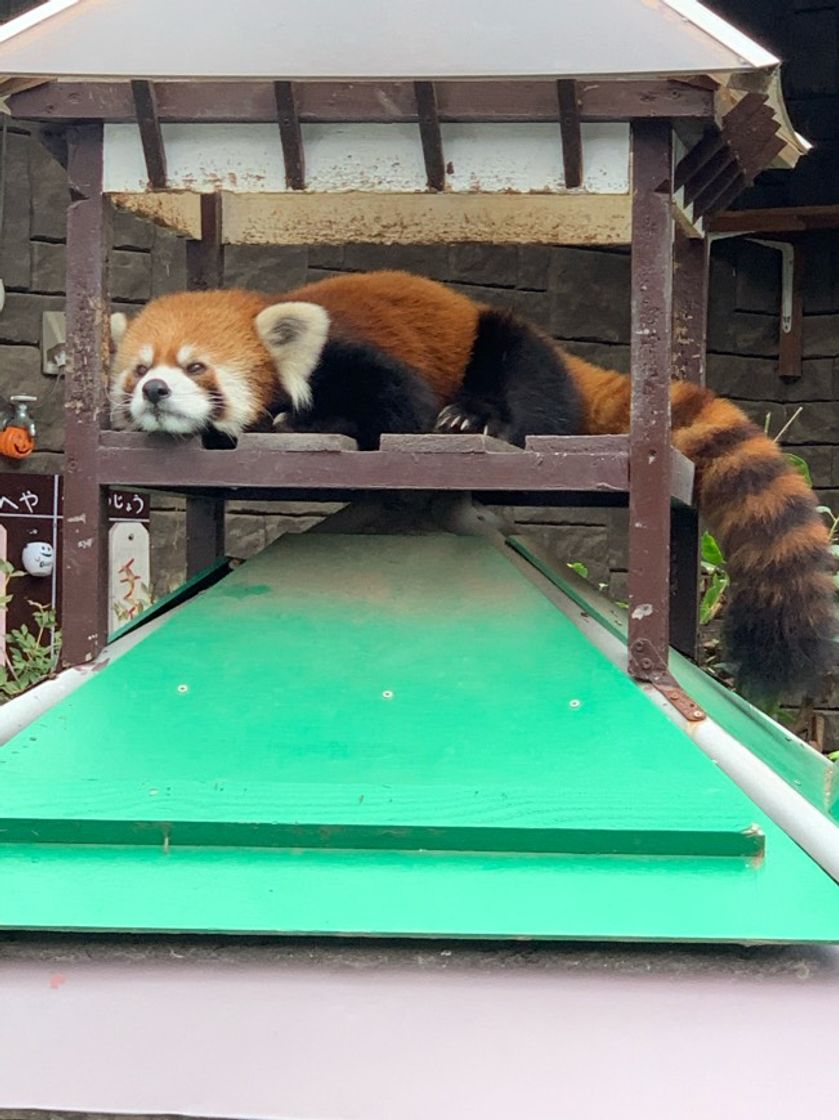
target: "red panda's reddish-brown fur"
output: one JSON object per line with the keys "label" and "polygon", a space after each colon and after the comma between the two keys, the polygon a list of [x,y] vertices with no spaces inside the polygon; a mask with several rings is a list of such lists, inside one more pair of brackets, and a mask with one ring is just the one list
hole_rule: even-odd
{"label": "red panda's reddish-brown fur", "polygon": [[279,297],[281,301],[313,301],[326,308],[339,332],[348,336],[359,335],[367,342],[399,357],[407,365],[420,372],[445,404],[449,402],[461,384],[477,330],[480,305],[465,296],[426,278],[392,270],[364,274],[364,283],[360,286],[356,274],[338,276],[315,282]]}
{"label": "red panda's reddish-brown fur", "polygon": [[[786,462],[780,450],[736,406],[695,385],[676,381],[671,388],[673,443],[696,465],[698,506],[726,552],[733,592],[726,619],[727,655],[752,693],[769,695],[791,684],[814,683],[826,670],[835,654],[836,614],[829,537],[810,486]],[[457,396],[475,351],[482,316],[499,315],[438,283],[404,273],[382,272],[330,278],[274,297],[245,291],[175,294],[151,303],[129,327],[119,351],[130,356],[142,343],[154,344],[156,359],[173,363],[182,344],[198,343],[220,363],[235,363],[265,412],[276,410],[279,377],[253,323],[258,314],[273,303],[300,302],[318,305],[328,311],[330,336],[357,341],[391,356],[418,374],[435,393],[438,409]],[[526,324],[513,318],[503,329],[527,331],[556,357],[558,376],[565,377],[579,406],[574,428],[582,434],[617,434],[629,431],[630,385],[627,376],[600,368],[567,353]],[[207,373],[207,390],[213,392],[212,372]],[[130,372],[124,388],[132,388]]]}

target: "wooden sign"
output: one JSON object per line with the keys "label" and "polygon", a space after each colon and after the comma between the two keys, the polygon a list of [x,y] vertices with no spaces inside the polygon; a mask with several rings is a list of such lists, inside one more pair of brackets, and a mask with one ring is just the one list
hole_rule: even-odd
{"label": "wooden sign", "polygon": [[148,528],[138,521],[117,521],[112,524],[109,533],[109,599],[110,603],[109,628],[112,632],[138,616],[151,602],[150,553]]}
{"label": "wooden sign", "polygon": [[[0,634],[32,622],[32,602],[55,609],[60,627],[62,541],[61,532],[63,489],[61,476],[9,473],[0,473],[0,527],[5,545],[0,551],[23,575],[14,579],[9,588],[13,597],[0,622]],[[134,570],[140,573],[147,592],[149,585],[148,496],[120,489],[109,494],[109,514],[113,525],[136,526]],[[25,571],[24,548],[38,544],[49,546],[55,561],[47,573],[35,575]],[[133,608],[138,602],[139,588],[135,588],[135,595],[129,604],[124,602],[120,610],[133,610],[132,618],[138,611]],[[122,624],[116,620],[121,615],[112,606],[109,616],[113,629]],[[29,558],[44,554],[49,550],[29,548]],[[39,565],[30,560],[30,567],[36,571]]]}

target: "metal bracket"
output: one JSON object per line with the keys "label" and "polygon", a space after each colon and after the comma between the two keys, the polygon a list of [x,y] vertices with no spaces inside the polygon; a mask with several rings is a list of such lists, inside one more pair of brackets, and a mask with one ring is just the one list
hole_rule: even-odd
{"label": "metal bracket", "polygon": [[788,334],[792,330],[795,246],[786,241],[778,241],[761,238],[749,237],[753,242],[781,253],[782,270],[781,283],[781,331]]}
{"label": "metal bracket", "polygon": [[707,718],[707,714],[698,705],[681,687],[669,672],[656,675],[649,681],[679,712],[688,722],[701,722]]}

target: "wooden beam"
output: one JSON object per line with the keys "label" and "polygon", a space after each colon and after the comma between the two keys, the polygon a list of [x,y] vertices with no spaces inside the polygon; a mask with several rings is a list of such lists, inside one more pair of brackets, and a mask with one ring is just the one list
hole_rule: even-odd
{"label": "wooden beam", "polygon": [[157,108],[155,89],[152,82],[135,80],[130,83],[135,109],[136,120],[139,128],[150,188],[154,190],[165,190],[167,177],[165,150]]}
{"label": "wooden beam", "polygon": [[191,578],[210,567],[225,554],[225,501],[223,497],[202,497],[191,495],[186,498],[185,510],[186,566],[187,578]]}
{"label": "wooden beam", "polygon": [[672,131],[669,121],[634,121],[632,127],[632,213],[633,235],[631,262],[631,399],[629,552],[629,669],[634,678],[653,682],[667,673],[669,648],[670,502],[672,471],[670,407],[670,375],[672,356],[673,209],[672,204]]}
{"label": "wooden beam", "polygon": [[[618,81],[577,82],[581,120],[627,120],[635,118],[714,119],[714,91],[674,80]],[[473,82],[441,81],[435,83],[440,121],[556,121],[558,117],[555,80],[513,80],[502,82]],[[295,82],[300,122],[414,122],[418,119],[413,82]],[[278,114],[272,82],[207,82],[155,82],[159,120],[275,123]],[[9,100],[13,114],[21,119],[80,121],[86,120],[133,121],[136,113],[129,83],[125,82],[51,82],[13,95]]]}
{"label": "wooden beam", "polygon": [[581,186],[583,177],[583,155],[581,133],[580,113],[576,82],[572,80],[557,80],[557,91],[564,172],[564,181],[566,189],[575,189]]}
{"label": "wooden beam", "polygon": [[673,315],[673,376],[702,385],[705,381],[708,285],[709,276],[708,243],[704,238],[690,237],[677,225],[674,242]]}
{"label": "wooden beam", "polygon": [[414,83],[418,121],[428,186],[430,190],[439,191],[445,190],[445,166],[435,90],[433,82],[418,81]]}
{"label": "wooden beam", "polygon": [[[525,451],[515,447],[496,452],[479,435],[452,439],[453,450],[441,450],[441,436],[409,436],[404,444],[399,436],[386,437],[379,451],[359,451],[336,446],[334,436],[316,437],[331,442],[331,449],[312,449],[312,435],[244,434],[235,451],[208,450],[196,439],[186,441],[143,433],[103,432],[99,450],[99,477],[102,482],[118,484],[132,478],[133,485],[205,493],[210,488],[246,488],[249,494],[278,489],[290,492],[400,490],[461,490],[537,492],[546,496],[552,493],[578,493],[613,502],[625,502],[629,481],[629,437],[529,437]],[[691,500],[694,466],[677,451],[667,448],[674,502],[685,504]],[[427,439],[434,449],[419,452],[417,442]]]}
{"label": "wooden beam", "polygon": [[[225,243],[231,244],[344,244],[350,242],[369,242],[381,244],[443,244],[455,241],[536,244],[601,245],[630,243],[630,200],[628,195],[587,195],[575,192],[556,195],[454,192],[401,194],[380,192],[253,194],[225,193],[224,198]],[[153,195],[116,195],[119,206],[154,215]]]}
{"label": "wooden beam", "polygon": [[71,200],[67,220],[67,319],[68,365],[65,394],[66,417],[63,540],[62,660],[65,665],[76,665],[91,661],[106,643],[108,631],[108,527],[107,492],[98,479],[98,456],[100,432],[105,420],[105,372],[109,358],[109,314],[108,269],[111,209],[102,193],[104,152],[103,125],[95,123],[71,129],[68,138],[68,174]]}
{"label": "wooden beam", "polygon": [[[219,558],[224,555],[225,541],[225,502],[223,497],[201,497],[189,495],[185,505],[185,545],[187,578],[191,578],[212,565]],[[186,246],[187,288],[197,291],[222,288],[224,284],[224,260],[222,238],[222,200],[220,194],[204,194],[200,196],[201,214],[201,238],[188,241]]]}
{"label": "wooden beam", "polygon": [[709,225],[712,232],[723,233],[768,233],[801,232],[811,229],[839,229],[839,204],[806,206],[757,209],[747,209],[736,211],[719,213],[710,220]]}
{"label": "wooden beam", "polygon": [[298,116],[296,93],[293,83],[286,81],[275,81],[274,89],[277,117],[280,131],[287,187],[292,190],[303,190],[305,186],[305,162],[299,115]]}
{"label": "wooden beam", "polygon": [[200,239],[188,240],[186,247],[186,262],[189,288],[193,290],[205,290],[223,287],[222,198],[221,192],[200,195],[201,233]]}

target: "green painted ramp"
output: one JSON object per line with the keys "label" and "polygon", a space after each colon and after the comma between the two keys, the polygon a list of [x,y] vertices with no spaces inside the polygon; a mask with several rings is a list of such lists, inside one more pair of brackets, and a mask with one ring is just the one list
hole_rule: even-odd
{"label": "green painted ramp", "polygon": [[441,536],[305,536],[283,539],[170,617],[160,628],[0,750],[0,926],[25,928],[729,940],[839,940],[839,888],[739,790],[497,550],[480,538]]}

